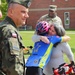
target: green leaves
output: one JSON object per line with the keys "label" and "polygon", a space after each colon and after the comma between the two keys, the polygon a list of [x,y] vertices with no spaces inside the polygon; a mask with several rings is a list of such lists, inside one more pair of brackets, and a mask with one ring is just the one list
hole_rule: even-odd
{"label": "green leaves", "polygon": [[7,13],[7,6],[8,8],[6,0],[1,0],[0,10],[2,11],[2,18],[0,18],[0,20],[3,20],[5,17]]}

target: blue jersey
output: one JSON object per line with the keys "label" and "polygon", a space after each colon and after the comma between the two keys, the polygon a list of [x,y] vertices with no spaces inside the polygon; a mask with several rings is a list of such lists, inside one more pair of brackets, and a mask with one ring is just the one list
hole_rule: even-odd
{"label": "blue jersey", "polygon": [[55,36],[49,36],[48,38],[50,42],[50,44],[47,44],[41,41],[35,43],[34,48],[32,52],[32,55],[30,56],[29,57],[26,64],[27,67],[37,67],[44,68],[46,64],[47,64],[50,59],[51,54],[52,50],[51,52],[53,45],[54,44],[61,41],[63,39],[61,37]]}

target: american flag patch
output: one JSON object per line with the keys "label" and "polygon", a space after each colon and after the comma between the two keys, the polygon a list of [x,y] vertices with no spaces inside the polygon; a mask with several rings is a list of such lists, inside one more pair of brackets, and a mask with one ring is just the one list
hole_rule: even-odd
{"label": "american flag patch", "polygon": [[16,33],[12,33],[12,37],[16,38],[17,36],[17,34]]}

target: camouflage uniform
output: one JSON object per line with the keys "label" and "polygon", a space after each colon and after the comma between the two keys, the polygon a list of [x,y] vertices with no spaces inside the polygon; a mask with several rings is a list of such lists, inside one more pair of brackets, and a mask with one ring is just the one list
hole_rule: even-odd
{"label": "camouflage uniform", "polygon": [[[53,24],[62,25],[62,20],[60,19],[61,18],[56,15],[54,18],[52,18],[48,15],[50,14],[46,14],[42,16],[38,21],[46,21],[50,24]],[[49,10],[56,12],[57,8],[57,6],[55,5],[49,5]]]}
{"label": "camouflage uniform", "polygon": [[6,73],[2,75],[23,75],[24,69],[24,65],[23,54],[23,50],[22,50],[24,47],[21,41],[22,41],[22,39],[18,32],[17,31],[16,27],[13,21],[8,17],[6,17],[6,18],[0,25],[0,74],[1,72]]}
{"label": "camouflage uniform", "polygon": [[48,14],[44,15],[37,21],[46,21],[50,24],[55,24],[62,25],[62,22],[60,18],[56,15],[56,17],[52,18],[50,18]]}
{"label": "camouflage uniform", "polygon": [[[25,70],[24,64],[25,66],[24,60],[23,49],[24,47],[22,43],[22,39],[18,32],[17,28],[15,24],[12,19],[7,16],[4,21],[0,23],[0,75],[24,75],[24,68]],[[17,3],[27,8],[29,8],[31,1],[29,0],[7,0],[7,2],[8,4],[13,3]]]}

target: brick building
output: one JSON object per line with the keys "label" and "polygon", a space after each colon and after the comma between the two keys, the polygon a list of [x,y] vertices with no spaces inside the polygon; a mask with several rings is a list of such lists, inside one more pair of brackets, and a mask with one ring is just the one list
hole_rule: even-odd
{"label": "brick building", "polygon": [[32,29],[35,29],[35,26],[38,19],[43,15],[47,13],[48,13],[48,9],[50,4],[54,4],[57,5],[58,9],[57,12],[58,16],[62,19],[64,28],[67,29],[75,29],[75,0],[32,0],[32,4],[31,5],[29,15],[31,17],[27,19],[27,25],[32,26]]}

